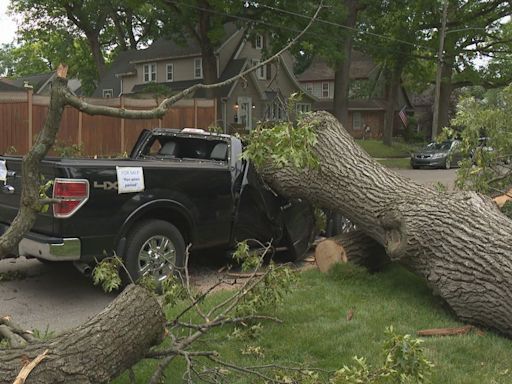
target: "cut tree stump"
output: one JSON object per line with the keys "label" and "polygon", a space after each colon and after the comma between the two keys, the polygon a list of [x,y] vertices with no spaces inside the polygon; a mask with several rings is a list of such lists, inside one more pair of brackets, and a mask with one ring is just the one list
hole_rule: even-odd
{"label": "cut tree stump", "polygon": [[315,257],[317,266],[322,273],[326,273],[334,264],[350,262],[358,265],[363,266],[371,271],[376,271],[390,261],[381,245],[371,238],[369,238],[362,230],[354,230],[319,242],[315,249]]}
{"label": "cut tree stump", "polygon": [[[53,339],[43,342],[33,342],[22,348],[0,350],[0,384],[12,384],[25,366],[31,362],[37,362],[27,375],[26,384],[58,384],[62,383],[85,384],[107,383],[143,358],[149,348],[161,342],[164,336],[166,320],[161,308],[154,295],[142,287],[130,285],[107,307],[100,313],[82,325]],[[34,360],[47,350],[44,359]]]}
{"label": "cut tree stump", "polygon": [[318,112],[305,116],[302,124],[307,124],[315,130],[317,142],[311,148],[318,161],[318,168],[298,168],[292,166],[276,167],[270,161],[258,171],[272,189],[290,198],[298,198],[310,201],[313,205],[339,212],[350,220],[369,238],[381,245],[391,260],[398,262],[425,279],[436,294],[443,298],[462,321],[491,328],[512,337],[512,221],[500,212],[495,203],[490,199],[473,192],[444,192],[420,185],[379,164],[366,153],[332,115],[326,112]]}

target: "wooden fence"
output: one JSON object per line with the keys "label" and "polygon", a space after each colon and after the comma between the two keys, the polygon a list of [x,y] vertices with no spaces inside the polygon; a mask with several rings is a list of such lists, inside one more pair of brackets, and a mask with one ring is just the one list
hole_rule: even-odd
{"label": "wooden fence", "polygon": [[[100,116],[90,116],[71,107],[65,107],[57,140],[59,145],[66,146],[76,144],[81,146],[83,155],[110,155],[129,152],[143,129],[160,127],[169,128],[183,128],[188,127],[206,129],[217,121],[215,101],[206,99],[188,99],[181,100],[170,108],[162,119],[132,120]],[[38,133],[42,128],[48,111],[49,96],[34,96],[30,90],[26,93],[0,93],[0,154],[7,153],[25,154],[32,145]],[[154,108],[157,104],[157,100],[139,99],[132,99],[123,97],[108,99],[84,99],[91,104],[142,110]]]}

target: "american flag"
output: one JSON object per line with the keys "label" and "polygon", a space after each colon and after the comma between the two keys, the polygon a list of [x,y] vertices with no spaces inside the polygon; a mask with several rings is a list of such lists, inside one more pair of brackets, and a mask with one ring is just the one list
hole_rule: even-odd
{"label": "american flag", "polygon": [[399,112],[399,116],[405,128],[409,127],[408,126],[408,117],[405,111],[406,107],[405,104]]}

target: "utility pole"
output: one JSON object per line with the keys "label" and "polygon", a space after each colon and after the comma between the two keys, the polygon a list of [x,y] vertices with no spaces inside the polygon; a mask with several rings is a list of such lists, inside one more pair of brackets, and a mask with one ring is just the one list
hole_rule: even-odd
{"label": "utility pole", "polygon": [[433,113],[432,132],[432,140],[435,140],[438,134],[439,126],[439,106],[441,85],[442,69],[444,59],[443,55],[444,51],[444,43],[446,31],[446,27],[448,4],[448,0],[444,0],[443,8],[442,23],[440,34],[440,39],[438,55],[437,68],[435,88],[434,109]]}

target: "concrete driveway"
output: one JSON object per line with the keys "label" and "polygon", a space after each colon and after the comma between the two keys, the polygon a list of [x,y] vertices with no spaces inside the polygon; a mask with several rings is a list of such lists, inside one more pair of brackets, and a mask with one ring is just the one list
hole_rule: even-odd
{"label": "concrete driveway", "polygon": [[[106,294],[92,284],[91,280],[84,277],[69,263],[49,264],[44,264],[36,260],[21,259],[0,261],[0,273],[7,272],[14,276],[12,281],[0,281],[0,316],[8,315],[21,325],[28,329],[48,330],[59,332],[77,326],[101,310],[113,300],[116,294]],[[456,170],[397,170],[397,172],[422,184],[433,185],[440,182],[451,189],[455,176]]]}

